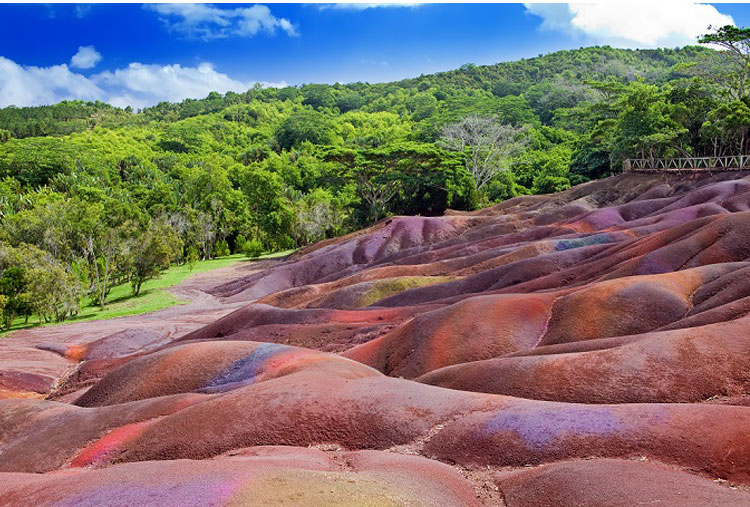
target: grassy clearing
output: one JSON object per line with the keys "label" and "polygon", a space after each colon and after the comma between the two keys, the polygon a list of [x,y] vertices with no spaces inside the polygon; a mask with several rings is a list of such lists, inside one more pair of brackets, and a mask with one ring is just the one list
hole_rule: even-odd
{"label": "grassy clearing", "polygon": [[[196,262],[191,270],[188,265],[172,266],[161,274],[160,278],[146,281],[141,288],[141,292],[137,297],[132,295],[130,284],[124,284],[113,288],[108,296],[106,307],[102,309],[86,298],[82,305],[81,310],[76,317],[67,319],[65,323],[89,320],[102,320],[157,311],[178,304],[186,304],[166,289],[181,283],[191,276],[200,273],[229,266],[238,262],[253,262],[241,253],[231,256]],[[60,324],[55,322],[45,323],[39,323],[37,316],[31,316],[27,325],[22,317],[16,320],[10,330],[0,332],[0,336],[16,330],[27,328]],[[292,250],[262,255],[258,260],[280,257],[290,254]]]}

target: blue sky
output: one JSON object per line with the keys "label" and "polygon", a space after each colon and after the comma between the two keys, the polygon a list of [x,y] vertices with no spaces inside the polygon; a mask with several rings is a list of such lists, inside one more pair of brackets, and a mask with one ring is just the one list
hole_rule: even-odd
{"label": "blue sky", "polygon": [[256,82],[278,85],[314,82],[390,81],[455,68],[464,63],[488,64],[589,45],[606,44],[621,47],[673,47],[690,43],[711,24],[750,25],[750,4],[704,4],[651,2],[643,5],[493,4],[427,4],[406,6],[290,4],[150,4],[1,4],[0,13],[4,28],[0,35],[0,106],[45,104],[71,98],[104,100],[122,106],[130,104],[138,108],[162,101],[204,96],[210,91],[244,90]]}

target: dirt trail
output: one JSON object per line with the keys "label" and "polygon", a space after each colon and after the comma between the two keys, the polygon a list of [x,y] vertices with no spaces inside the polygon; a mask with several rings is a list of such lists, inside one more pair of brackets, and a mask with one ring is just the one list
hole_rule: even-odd
{"label": "dirt trail", "polygon": [[[71,346],[87,344],[117,333],[146,330],[163,342],[199,328],[242,306],[243,302],[226,302],[206,292],[214,286],[237,279],[280,262],[275,260],[252,261],[240,261],[230,266],[200,273],[169,289],[178,298],[189,303],[173,306],[159,311],[104,320],[92,320],[19,330],[0,339],[0,399],[10,396],[13,391],[22,387],[27,397],[43,397],[56,382],[65,376],[76,363],[62,354]],[[20,395],[17,390],[12,397]]]}

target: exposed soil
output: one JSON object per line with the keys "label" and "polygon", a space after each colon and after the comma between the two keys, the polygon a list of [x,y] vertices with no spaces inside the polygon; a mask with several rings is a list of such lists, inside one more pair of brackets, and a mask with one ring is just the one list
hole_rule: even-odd
{"label": "exposed soil", "polygon": [[93,344],[99,345],[101,357],[118,357],[123,350],[114,350],[110,355],[101,350],[118,340],[131,353],[156,346],[196,329],[242,306],[241,304],[224,301],[207,292],[217,284],[235,279],[276,264],[280,260],[265,260],[254,262],[241,261],[231,266],[193,275],[183,282],[169,289],[179,300],[187,302],[152,313],[120,317],[115,319],[83,321],[16,331],[0,338],[0,399],[8,397],[46,397],[58,384],[78,366],[78,361],[91,352],[86,350]]}
{"label": "exposed soil", "polygon": [[554,195],[520,197],[474,213],[449,213],[442,217],[394,217],[358,233],[310,246],[287,260],[237,266],[202,274],[175,289],[192,303],[149,315],[23,331],[0,341],[0,381],[7,399],[0,401],[0,497],[6,505],[487,505],[542,506],[719,505],[750,506],[750,176],[740,171],[711,174],[628,174],[582,185]]}

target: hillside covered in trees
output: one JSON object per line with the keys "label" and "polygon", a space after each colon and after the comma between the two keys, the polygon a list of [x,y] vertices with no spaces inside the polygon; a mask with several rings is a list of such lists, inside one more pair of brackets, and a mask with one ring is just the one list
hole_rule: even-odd
{"label": "hillside covered in trees", "polygon": [[[67,102],[41,107],[11,107],[0,110],[0,291],[6,325],[19,315],[61,320],[76,313],[84,294],[103,306],[112,287],[129,282],[137,294],[142,282],[173,262],[183,263],[241,251],[254,255],[267,250],[281,250],[348,233],[392,214],[437,215],[448,209],[471,210],[522,194],[554,192],[619,171],[623,158],[693,154],[720,154],[746,151],[750,114],[741,71],[729,81],[711,70],[731,68],[735,54],[697,47],[668,50],[632,50],[592,47],[488,66],[465,65],[457,70],[390,83],[312,84],[279,89],[255,87],[244,93],[211,94],[204,99],[160,104],[137,112],[100,103]],[[493,129],[500,146],[484,162],[472,160],[476,145],[455,142],[478,124]]]}

